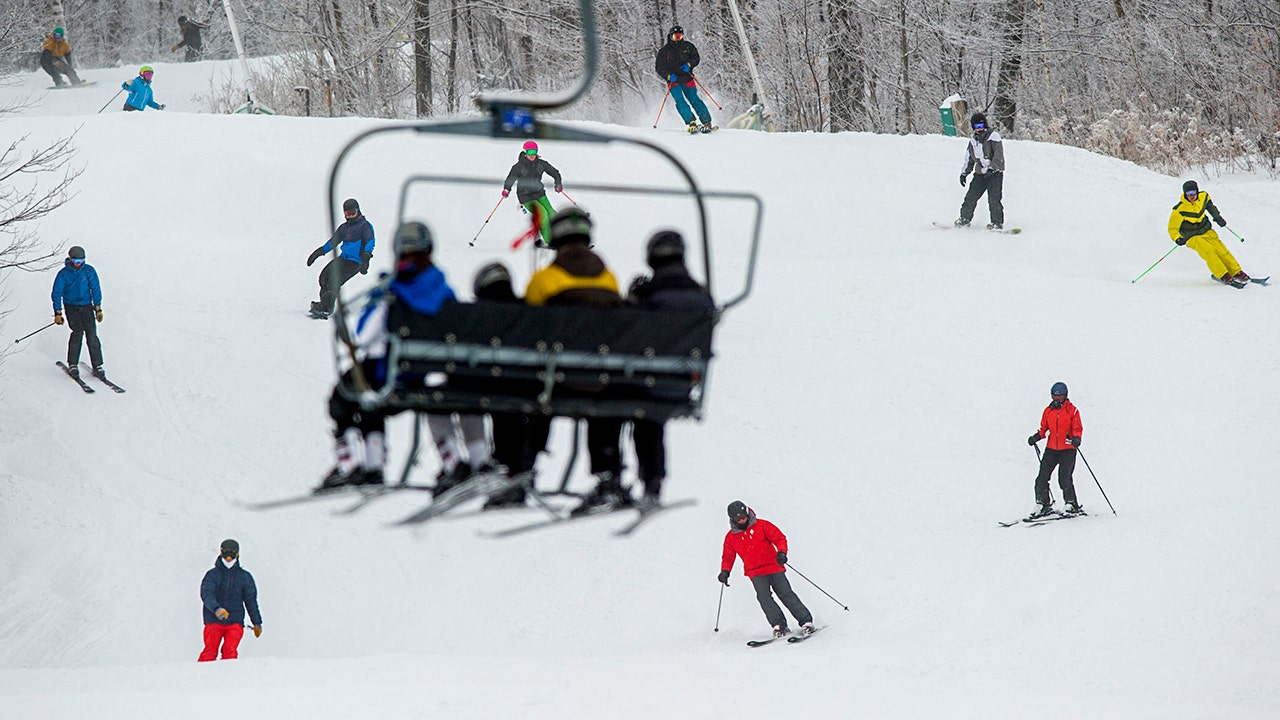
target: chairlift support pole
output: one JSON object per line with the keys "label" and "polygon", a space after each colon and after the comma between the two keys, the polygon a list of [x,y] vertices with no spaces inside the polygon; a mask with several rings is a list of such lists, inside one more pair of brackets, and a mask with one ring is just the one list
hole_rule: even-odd
{"label": "chairlift support pole", "polygon": [[243,45],[234,13],[231,7],[230,0],[221,0],[233,39],[244,80],[247,102],[236,109],[235,113],[246,112],[252,114],[276,114],[270,108],[256,102],[250,82],[250,77]]}
{"label": "chairlift support pole", "polygon": [[731,13],[745,58],[752,78],[755,97],[753,103],[763,107],[763,101],[764,95],[759,76],[745,31],[743,23],[738,9],[736,0],[728,0]]}

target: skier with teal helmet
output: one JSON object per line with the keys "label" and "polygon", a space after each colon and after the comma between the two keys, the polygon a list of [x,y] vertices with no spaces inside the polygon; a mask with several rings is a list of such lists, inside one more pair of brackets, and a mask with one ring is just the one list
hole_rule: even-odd
{"label": "skier with teal helmet", "polygon": [[555,211],[546,195],[542,179],[544,173],[550,175],[554,180],[554,188],[556,192],[562,192],[563,184],[560,172],[548,162],[540,157],[537,143],[531,140],[525,142],[517,162],[513,165],[504,181],[502,196],[507,197],[512,187],[516,188],[518,199],[527,212],[538,214],[540,218],[541,241],[538,247],[549,247],[550,235],[550,221]]}
{"label": "skier with teal helmet", "polygon": [[151,82],[154,72],[153,67],[144,65],[140,68],[138,76],[132,81],[122,83],[122,89],[130,91],[122,109],[127,112],[134,111],[143,111],[148,107],[163,111],[166,106],[155,102],[151,86]]}

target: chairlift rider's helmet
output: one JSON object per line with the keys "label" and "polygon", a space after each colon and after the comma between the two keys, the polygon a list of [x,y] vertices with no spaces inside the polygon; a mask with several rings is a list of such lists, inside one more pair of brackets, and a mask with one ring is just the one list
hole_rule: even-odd
{"label": "chairlift rider's helmet", "polygon": [[394,247],[398,257],[402,257],[407,254],[417,252],[432,253],[434,246],[431,230],[423,223],[416,221],[402,223],[397,230],[394,240]]}
{"label": "chairlift rider's helmet", "polygon": [[559,248],[568,243],[576,241],[590,244],[592,223],[589,214],[576,207],[570,207],[555,213],[550,222],[550,235],[549,246],[554,249]]}
{"label": "chairlift rider's helmet", "polygon": [[647,264],[654,269],[674,261],[683,261],[685,254],[685,242],[679,232],[672,230],[662,230],[655,233],[648,241],[646,251]]}
{"label": "chairlift rider's helmet", "polygon": [[494,286],[504,285],[507,292],[513,293],[511,277],[507,267],[500,262],[493,262],[483,267],[476,273],[473,284],[473,292],[477,300],[491,295],[493,290],[498,289]]}

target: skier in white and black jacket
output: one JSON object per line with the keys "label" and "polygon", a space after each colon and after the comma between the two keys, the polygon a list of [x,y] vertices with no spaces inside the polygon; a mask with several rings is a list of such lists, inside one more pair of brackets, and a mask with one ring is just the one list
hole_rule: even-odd
{"label": "skier in white and black jacket", "polygon": [[1002,141],[998,133],[990,127],[984,114],[979,112],[974,114],[969,122],[974,132],[966,148],[966,158],[960,177],[960,184],[964,187],[971,171],[974,176],[961,206],[959,219],[954,222],[957,227],[968,227],[972,221],[977,202],[983,194],[987,194],[990,219],[989,229],[1003,229],[1004,211],[1002,203],[1003,178],[1005,166]]}

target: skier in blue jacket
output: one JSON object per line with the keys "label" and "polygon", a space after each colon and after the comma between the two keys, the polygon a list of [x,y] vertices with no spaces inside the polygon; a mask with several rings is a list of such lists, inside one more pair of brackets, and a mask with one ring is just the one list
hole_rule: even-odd
{"label": "skier in blue jacket", "polygon": [[150,66],[142,66],[139,71],[139,75],[133,81],[122,83],[122,89],[129,91],[129,95],[126,99],[122,109],[126,111],[143,111],[148,107],[163,111],[166,106],[155,102],[151,86],[151,82],[154,72]]}
{"label": "skier in blue jacket", "polygon": [[85,250],[79,246],[72,246],[63,267],[57,274],[54,281],[51,295],[54,313],[54,324],[63,325],[65,308],[65,320],[71,331],[68,347],[66,364],[70,375],[79,376],[78,364],[83,338],[88,347],[94,375],[104,379],[102,350],[95,324],[103,319],[100,281],[95,269],[85,262]]}
{"label": "skier in blue jacket", "polygon": [[238,657],[238,646],[243,636],[246,610],[251,620],[255,637],[261,637],[262,620],[257,601],[257,589],[253,576],[239,565],[239,543],[232,538],[221,543],[219,557],[203,577],[200,588],[204,622],[204,648],[197,660],[203,662],[216,660],[220,644],[222,659],[234,659]]}
{"label": "skier in blue jacket", "polygon": [[319,302],[311,302],[310,311],[314,317],[326,318],[333,312],[340,287],[357,273],[367,274],[376,241],[372,224],[362,215],[358,201],[349,197],[343,204],[345,222],[336,229],[330,239],[311,253],[307,260],[308,267],[336,246],[340,249],[339,256],[326,264],[319,276]]}

